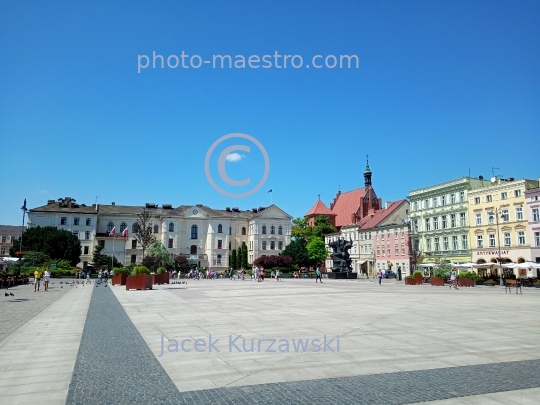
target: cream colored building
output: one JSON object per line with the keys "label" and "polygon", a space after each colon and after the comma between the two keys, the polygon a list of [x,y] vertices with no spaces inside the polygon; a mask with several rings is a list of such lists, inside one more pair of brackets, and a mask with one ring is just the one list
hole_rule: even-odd
{"label": "cream colored building", "polygon": [[[200,267],[210,267],[219,270],[229,267],[229,256],[233,249],[237,249],[244,242],[248,248],[248,264],[262,255],[279,255],[290,242],[291,221],[292,217],[275,205],[247,210],[241,210],[237,208],[213,209],[201,204],[180,206],[175,208],[170,204],[159,204],[148,203],[144,206],[125,206],[114,204],[94,204],[90,206],[79,204],[71,197],[56,200],[49,200],[47,205],[31,209],[28,214],[28,227],[43,226],[52,226],[70,231],[80,239],[82,247],[80,267],[84,268],[92,262],[92,254],[97,241],[101,240],[105,242],[104,254],[116,257],[119,262],[125,264],[140,263],[142,259],[142,248],[135,237],[137,216],[145,209],[151,213],[151,226],[157,240],[161,241],[171,254],[182,255],[196,261]],[[127,229],[128,234],[126,238],[122,237],[122,232]],[[116,237],[108,236],[114,228]]]}
{"label": "cream colored building", "polygon": [[495,177],[483,187],[469,191],[468,196],[469,237],[471,242],[472,263],[498,263],[500,254],[502,263],[509,262],[517,263],[528,261],[532,259],[528,212],[526,204],[525,193],[528,189],[538,187],[539,183],[537,180],[528,180],[500,179]]}

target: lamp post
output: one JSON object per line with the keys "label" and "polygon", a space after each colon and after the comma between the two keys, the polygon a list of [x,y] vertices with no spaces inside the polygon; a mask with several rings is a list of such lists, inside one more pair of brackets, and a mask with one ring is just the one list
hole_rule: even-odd
{"label": "lamp post", "polygon": [[26,199],[24,199],[24,201],[23,206],[20,208],[23,212],[22,229],[20,241],[19,252],[19,266],[18,275],[20,276],[21,267],[22,263],[23,249],[23,238],[24,230],[25,216],[28,210],[26,206]]}
{"label": "lamp post", "polygon": [[490,212],[489,214],[491,220],[493,215],[495,216],[497,232],[498,255],[499,269],[500,282],[500,286],[504,286],[503,272],[502,268],[501,257],[501,253],[500,234],[498,218],[501,211],[500,209],[494,209],[496,210]]}

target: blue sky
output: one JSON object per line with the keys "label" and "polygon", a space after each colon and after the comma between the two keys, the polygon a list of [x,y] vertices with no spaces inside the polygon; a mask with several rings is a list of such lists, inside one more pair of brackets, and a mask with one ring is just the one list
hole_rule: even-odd
{"label": "blue sky", "polygon": [[[536,1],[394,1],[379,2],[333,1],[260,2],[247,1],[77,2],[3,1],[0,6],[0,128],[3,194],[0,203],[0,224],[21,224],[21,202],[27,197],[29,207],[41,206],[48,200],[71,195],[80,203],[111,203],[134,205],[148,202],[180,204],[202,203],[218,209],[233,205],[245,209],[270,204],[269,188],[273,189],[273,202],[295,217],[303,215],[315,202],[319,193],[327,205],[339,188],[344,191],[363,186],[364,155],[369,154],[375,190],[384,201],[405,198],[410,190],[468,175],[491,176],[493,166],[503,177],[538,178],[540,172],[535,153],[540,126],[540,47],[540,3]],[[270,174],[261,190],[243,199],[226,198],[211,187],[204,173],[204,158],[210,146],[221,136],[237,132],[251,135],[262,143],[270,156]],[[137,56],[154,52],[164,55],[196,54],[207,60],[215,54],[246,55],[284,54],[301,55],[306,65],[314,55],[358,55],[360,68],[214,69],[204,64],[200,69],[146,68],[137,73]],[[235,162],[226,162],[227,174],[236,181],[249,177],[255,185],[265,170],[261,152],[248,142],[252,149]],[[218,149],[211,157],[211,175],[218,179]]]}

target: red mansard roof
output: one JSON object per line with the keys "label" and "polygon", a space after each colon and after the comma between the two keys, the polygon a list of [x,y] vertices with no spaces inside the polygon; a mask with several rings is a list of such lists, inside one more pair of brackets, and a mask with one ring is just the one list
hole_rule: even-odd
{"label": "red mansard roof", "polygon": [[320,215],[324,215],[335,216],[336,214],[329,209],[321,200],[318,200],[315,204],[308,212],[305,216]]}

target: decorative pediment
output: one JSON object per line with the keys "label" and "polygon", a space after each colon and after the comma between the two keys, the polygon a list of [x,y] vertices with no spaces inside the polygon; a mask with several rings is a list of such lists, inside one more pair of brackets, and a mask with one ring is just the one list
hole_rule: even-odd
{"label": "decorative pediment", "polygon": [[199,218],[204,218],[208,216],[207,214],[202,207],[196,206],[194,206],[187,209],[183,212],[184,217]]}

